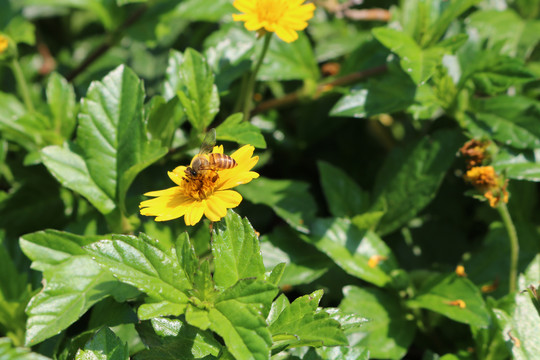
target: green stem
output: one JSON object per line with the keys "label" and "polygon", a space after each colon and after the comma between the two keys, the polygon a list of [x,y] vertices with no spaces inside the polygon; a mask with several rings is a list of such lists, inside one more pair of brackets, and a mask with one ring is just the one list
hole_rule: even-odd
{"label": "green stem", "polygon": [[519,255],[519,244],[516,229],[512,220],[509,212],[507,207],[505,203],[501,201],[501,202],[497,208],[500,214],[508,234],[510,241],[510,261],[509,284],[509,293],[515,292],[517,287],[518,257]]}
{"label": "green stem", "polygon": [[13,72],[22,97],[28,111],[33,113],[35,110],[31,98],[29,89],[26,82],[23,72],[17,59],[13,59],[11,63],[11,67]]}
{"label": "green stem", "polygon": [[247,90],[245,93],[243,114],[244,114],[243,119],[248,122],[251,110],[253,93],[256,80],[256,76],[263,62],[263,60],[268,50],[272,34],[273,33],[266,33],[264,40],[263,48],[260,55],[258,60],[252,72],[249,80],[247,86]]}

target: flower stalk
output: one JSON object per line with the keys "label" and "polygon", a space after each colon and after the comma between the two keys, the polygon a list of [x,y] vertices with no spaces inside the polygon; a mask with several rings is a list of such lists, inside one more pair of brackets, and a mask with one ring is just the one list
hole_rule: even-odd
{"label": "flower stalk", "polygon": [[264,37],[264,41],[262,50],[253,70],[249,78],[244,95],[243,120],[249,121],[252,104],[253,93],[254,91],[256,79],[257,74],[263,62],[265,56],[269,47],[270,42],[272,33],[266,33]]}
{"label": "flower stalk", "polygon": [[23,72],[17,59],[15,57],[11,62],[11,67],[22,97],[26,107],[29,112],[34,112],[35,110],[33,103],[31,99],[30,92],[25,79]]}
{"label": "flower stalk", "polygon": [[512,293],[516,291],[517,287],[518,260],[519,254],[519,243],[516,229],[512,220],[509,212],[505,202],[500,202],[497,209],[502,219],[510,240],[510,260],[509,283],[509,293]]}

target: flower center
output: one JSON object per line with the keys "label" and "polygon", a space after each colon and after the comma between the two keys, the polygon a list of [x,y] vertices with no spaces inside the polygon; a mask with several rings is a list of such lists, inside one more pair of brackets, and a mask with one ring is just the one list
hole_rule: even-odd
{"label": "flower center", "polygon": [[281,18],[288,8],[288,0],[258,0],[256,5],[257,13],[258,17],[260,21],[266,21],[272,23],[276,23]]}
{"label": "flower center", "polygon": [[183,190],[185,195],[192,198],[197,200],[201,200],[205,199],[213,193],[215,188],[217,178],[216,180],[217,173],[208,169],[203,171],[199,171],[197,177],[193,177],[183,181]]}

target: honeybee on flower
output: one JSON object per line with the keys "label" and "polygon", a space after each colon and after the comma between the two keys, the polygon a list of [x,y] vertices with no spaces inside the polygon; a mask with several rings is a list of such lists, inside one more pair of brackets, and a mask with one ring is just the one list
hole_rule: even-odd
{"label": "honeybee on flower", "polygon": [[253,156],[254,147],[250,145],[245,145],[229,156],[223,153],[223,146],[215,146],[215,130],[211,129],[205,138],[198,154],[194,156],[189,166],[179,166],[172,171],[168,172],[168,176],[177,186],[162,190],[148,192],[144,194],[155,198],[140,202],[140,214],[147,216],[156,216],[155,221],[167,221],[184,216],[185,225],[196,225],[204,215],[211,221],[218,221],[226,215],[227,209],[237,207],[242,200],[242,196],[231,188],[246,183],[260,176],[259,174],[250,170],[258,163],[259,156]]}

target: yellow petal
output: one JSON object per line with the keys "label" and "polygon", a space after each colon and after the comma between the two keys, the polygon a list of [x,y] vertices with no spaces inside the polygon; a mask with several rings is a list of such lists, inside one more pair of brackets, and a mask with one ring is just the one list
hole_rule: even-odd
{"label": "yellow petal", "polygon": [[191,226],[197,224],[201,219],[204,212],[205,207],[203,202],[194,202],[191,206],[186,209],[186,212],[184,216],[184,220],[186,225]]}
{"label": "yellow petal", "polygon": [[226,190],[222,191],[219,191],[213,194],[212,198],[214,198],[223,202],[223,206],[227,207],[228,208],[232,208],[236,207],[240,204],[242,200],[242,196],[237,192],[232,190]]}

